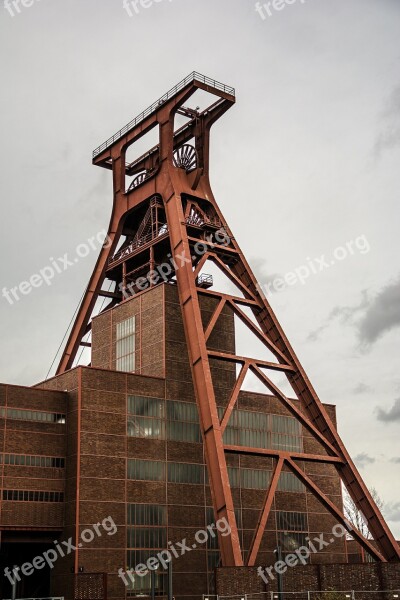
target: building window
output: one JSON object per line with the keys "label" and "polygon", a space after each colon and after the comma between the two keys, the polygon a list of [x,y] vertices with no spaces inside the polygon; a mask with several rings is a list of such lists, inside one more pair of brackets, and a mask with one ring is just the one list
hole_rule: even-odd
{"label": "building window", "polygon": [[165,439],[166,424],[165,421],[165,401],[160,399],[140,396],[128,396],[128,436],[143,438]]}
{"label": "building window", "polygon": [[281,548],[283,556],[294,552],[299,548],[304,546],[308,547],[307,539],[308,535],[307,513],[288,511],[277,511],[276,516],[278,534],[278,544]]}
{"label": "building window", "polygon": [[39,491],[17,490],[3,490],[3,501],[26,502],[64,502],[64,493],[60,492],[46,491]]}
{"label": "building window", "polygon": [[138,396],[129,396],[128,401],[128,435],[134,437],[138,437],[142,438],[147,437],[156,439],[198,443],[202,442],[197,409],[197,405],[191,403],[170,401],[154,398]]}
{"label": "building window", "polygon": [[264,490],[268,488],[271,477],[271,472],[267,470],[255,469],[240,469],[237,467],[228,467],[228,474],[231,487],[240,487],[248,489],[260,489]]}
{"label": "building window", "polygon": [[167,542],[166,537],[166,528],[142,527],[135,527],[133,528],[128,528],[128,533],[127,548],[140,548],[147,549],[164,548]]}
{"label": "building window", "polygon": [[[173,401],[166,401],[161,399],[138,396],[128,396],[128,435],[135,437],[147,437],[157,439],[196,443],[202,443],[202,438],[197,405],[193,403]],[[229,445],[302,452],[302,430],[301,425],[295,418],[278,415],[239,410],[234,410],[224,433],[224,444]],[[219,415],[221,419],[225,409],[219,408]]]}
{"label": "building window", "polygon": [[132,526],[137,525],[162,526],[166,524],[166,506],[147,504],[130,504],[128,507],[128,525]]}
{"label": "building window", "polygon": [[202,442],[197,405],[183,402],[167,401],[167,416],[168,420],[167,425],[167,439],[174,441],[179,441],[200,443]]}
{"label": "building window", "polygon": [[277,490],[285,492],[305,492],[305,487],[303,484],[292,472],[282,471],[278,483]]}
{"label": "building window", "polygon": [[[240,487],[248,489],[267,489],[270,483],[272,475],[271,470],[252,469],[244,469],[236,467],[227,467],[228,473],[231,488],[236,488]],[[293,473],[289,472],[283,471],[280,476],[278,483],[277,490],[287,492],[305,492],[305,487],[297,477]]]}
{"label": "building window", "polygon": [[305,513],[298,512],[278,511],[276,515],[277,521],[277,530],[296,532],[303,532],[308,531],[307,520],[307,514]]}
{"label": "building window", "polygon": [[307,532],[301,533],[286,532],[278,531],[278,545],[281,548],[283,557],[294,552],[301,547],[308,547],[308,542],[306,538],[308,537]]}
{"label": "building window", "polygon": [[204,484],[204,465],[199,464],[177,463],[168,463],[168,482],[173,483]]}
{"label": "building window", "polygon": [[34,456],[28,455],[0,454],[0,464],[16,466],[28,466],[32,467],[53,468],[65,468],[65,459],[56,457]]}
{"label": "building window", "polygon": [[135,317],[133,317],[116,324],[116,370],[126,372],[135,372]]}
{"label": "building window", "polygon": [[[135,595],[139,592],[144,593],[150,592],[151,588],[150,573],[143,577],[135,574],[135,567],[140,564],[145,564],[149,558],[154,557],[162,550],[166,548],[167,540],[167,532],[166,528],[167,512],[166,506],[145,504],[128,504],[127,553],[127,560],[129,569],[132,569],[130,585],[128,589],[128,595]],[[158,569],[155,571],[157,595],[166,593],[166,589],[167,581],[165,572]]]}
{"label": "building window", "polygon": [[271,473],[270,471],[255,469],[241,469],[241,487],[251,489],[259,489],[264,490],[268,488],[270,481],[271,477]]}
{"label": "building window", "polygon": [[154,461],[135,459],[128,460],[128,478],[135,480],[162,481],[166,481],[166,466],[168,475],[168,482],[175,483],[204,484],[204,465],[195,463],[175,463],[173,462],[167,463],[159,461]]}
{"label": "building window", "polygon": [[237,467],[232,467],[228,466],[227,468],[229,481],[230,483],[231,488],[236,488],[240,487],[240,469]]}
{"label": "building window", "polygon": [[277,415],[271,415],[272,419],[271,428],[272,432],[271,445],[273,449],[302,452],[301,423],[293,417],[288,417]]}
{"label": "building window", "polygon": [[34,421],[46,422],[48,423],[65,424],[66,420],[65,415],[63,414],[48,412],[44,412],[34,411],[22,409],[14,409],[1,407],[0,410],[0,418],[6,418],[15,420]]}
{"label": "building window", "polygon": [[[245,446],[265,449],[270,448],[281,450],[294,451],[302,451],[302,433],[300,423],[293,417],[289,417],[278,415],[271,415],[264,413],[240,410],[235,409],[232,413],[227,427],[224,433],[224,443],[228,445]],[[219,408],[219,415],[221,419],[225,409]]]}
{"label": "building window", "polygon": [[134,480],[161,481],[165,481],[165,463],[158,461],[153,461],[134,459],[128,460],[128,478]]}
{"label": "building window", "polygon": [[[231,415],[228,425],[225,430],[224,435],[224,442],[228,445],[246,446],[248,447],[267,448],[270,446],[269,431],[269,415],[263,413],[259,413],[248,411],[234,410]],[[224,410],[220,408],[219,410],[220,418],[222,418]]]}

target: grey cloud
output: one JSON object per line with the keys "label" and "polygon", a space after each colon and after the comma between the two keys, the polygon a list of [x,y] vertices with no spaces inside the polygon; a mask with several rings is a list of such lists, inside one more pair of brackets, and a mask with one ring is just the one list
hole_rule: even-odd
{"label": "grey cloud", "polygon": [[393,422],[400,421],[400,398],[395,400],[393,406],[389,410],[385,410],[378,406],[375,411],[377,415],[377,420],[388,423]]}
{"label": "grey cloud", "polygon": [[361,382],[353,389],[353,393],[358,395],[373,391],[371,387],[368,385]]}
{"label": "grey cloud", "polygon": [[369,456],[367,453],[364,452],[359,454],[354,457],[354,460],[358,467],[363,468],[365,468],[367,465],[375,463],[375,458]]}
{"label": "grey cloud", "polygon": [[390,462],[397,464],[400,464],[400,457],[394,457],[390,459]]}
{"label": "grey cloud", "polygon": [[354,326],[356,330],[361,349],[367,350],[386,333],[395,328],[400,327],[400,277],[391,282],[384,287],[373,297],[367,290],[362,291],[362,297],[360,302],[353,306],[338,306],[333,309],[323,324],[315,330],[310,333],[308,337],[308,341],[315,341],[320,335],[332,322],[337,321],[343,325],[349,324]]}
{"label": "grey cloud", "polygon": [[310,333],[307,337],[307,341],[313,342],[317,341],[320,337],[324,330],[326,330],[329,325],[329,323],[325,323],[318,328],[310,332]]}
{"label": "grey cloud", "polygon": [[365,289],[362,293],[362,298],[360,303],[354,306],[342,306],[344,307],[337,306],[331,311],[324,323],[309,334],[307,338],[308,341],[317,341],[323,331],[329,327],[331,323],[337,320],[342,324],[345,324],[353,322],[353,318],[368,307],[369,301],[368,293]]}
{"label": "grey cloud", "polygon": [[378,135],[374,147],[374,154],[375,158],[379,159],[384,151],[391,150],[400,145],[400,86],[399,86],[393,91],[383,115],[382,131]]}
{"label": "grey cloud", "polygon": [[389,503],[385,505],[384,513],[387,520],[396,522],[400,521],[400,502],[392,502],[394,503]]}
{"label": "grey cloud", "polygon": [[373,300],[358,325],[358,332],[360,341],[362,345],[367,346],[375,342],[387,332],[395,328],[400,326],[400,277],[398,280],[385,286],[377,295]]}
{"label": "grey cloud", "polygon": [[269,272],[265,259],[257,257],[250,258],[250,264],[253,271],[256,276],[258,282],[261,287],[266,295],[268,295],[268,293],[275,293],[273,286],[269,286],[267,294],[264,288],[267,284],[274,281],[276,279],[281,277],[280,273],[274,272]]}

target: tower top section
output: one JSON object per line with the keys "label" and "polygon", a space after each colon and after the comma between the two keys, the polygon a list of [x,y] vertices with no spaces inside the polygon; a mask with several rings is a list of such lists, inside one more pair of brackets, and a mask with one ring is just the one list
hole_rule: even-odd
{"label": "tower top section", "polygon": [[194,71],[183,79],[167,92],[122,128],[93,151],[93,160],[97,159],[102,153],[109,149],[126,135],[145,122],[148,118],[153,116],[164,104],[174,98],[183,89],[190,86],[207,91],[227,100],[235,101],[235,90],[234,88]]}

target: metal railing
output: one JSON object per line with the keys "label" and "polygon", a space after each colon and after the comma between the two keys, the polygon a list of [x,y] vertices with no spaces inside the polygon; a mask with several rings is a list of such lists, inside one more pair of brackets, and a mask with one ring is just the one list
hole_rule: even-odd
{"label": "metal railing", "polygon": [[102,152],[110,147],[114,143],[119,140],[147,117],[159,109],[161,105],[174,96],[187,85],[194,81],[198,81],[215,89],[231,95],[235,97],[235,89],[211,78],[194,71],[192,73],[182,80],[156,101],[111,137],[93,151],[93,158],[95,158]]}
{"label": "metal railing", "polygon": [[[215,596],[216,600],[395,600],[400,599],[400,590],[377,590],[373,591],[363,590],[338,591],[330,590],[323,591],[287,592],[275,592],[245,593],[241,595]],[[208,596],[203,596],[204,600]]]}

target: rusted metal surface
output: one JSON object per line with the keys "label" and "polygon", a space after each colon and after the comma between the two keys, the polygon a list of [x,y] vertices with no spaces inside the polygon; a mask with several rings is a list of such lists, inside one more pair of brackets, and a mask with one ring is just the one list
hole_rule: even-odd
{"label": "rusted metal surface", "polygon": [[[342,442],[270,306],[260,290],[254,275],[215,201],[209,181],[210,128],[235,102],[234,89],[193,73],[97,149],[93,155],[93,163],[113,171],[114,202],[109,229],[109,242],[102,250],[87,289],[57,371],[61,373],[72,367],[79,349],[88,343],[82,340],[90,331],[93,312],[97,299],[102,296],[110,300],[111,307],[138,290],[132,286],[133,277],[154,269],[167,257],[175,262],[166,280],[177,283],[201,426],[214,508],[216,518],[226,517],[233,535],[219,538],[224,566],[239,566],[243,563],[225,457],[226,452],[269,456],[277,459],[277,466],[254,537],[249,562],[254,565],[282,465],[286,464],[339,521],[343,523],[343,515],[300,468],[295,461],[311,460],[334,465],[357,506],[365,516],[378,548],[374,551],[369,541],[354,533],[364,548],[380,561],[400,561],[399,548]],[[246,375],[251,370],[266,387],[319,442],[326,453],[316,455],[230,446],[224,447],[223,432],[235,407]],[[207,343],[225,307],[229,307],[241,321],[275,357],[276,362],[262,360],[209,350]],[[221,422],[218,415],[209,359],[235,362],[242,366]],[[244,296],[232,295],[197,286],[198,278],[210,259]],[[127,149],[155,126],[159,129],[159,143],[133,162],[126,162]],[[291,385],[298,400],[289,399],[269,378],[263,370],[281,371]],[[198,89],[210,92],[217,99],[201,113],[186,104]],[[203,328],[199,300],[199,295],[208,295],[218,301],[209,322]],[[174,130],[174,118],[177,113],[186,115],[190,119],[183,127]],[[225,245],[213,238],[218,228],[223,228],[228,240]],[[196,256],[192,249],[200,240],[205,250],[202,256]],[[134,184],[126,185],[127,176],[135,177]],[[244,308],[252,310],[254,321],[244,312]],[[121,236],[126,236],[122,246],[116,253]],[[107,281],[113,289],[103,289]],[[157,284],[149,278],[149,286]]]}

